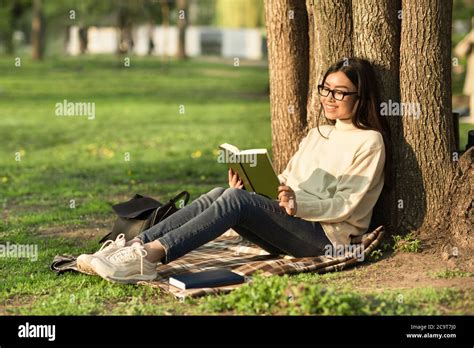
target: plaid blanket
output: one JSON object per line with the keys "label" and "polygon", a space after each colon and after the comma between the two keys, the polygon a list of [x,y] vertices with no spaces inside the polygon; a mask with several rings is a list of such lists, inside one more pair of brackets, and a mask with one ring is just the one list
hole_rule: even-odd
{"label": "plaid blanket", "polygon": [[142,281],[137,284],[157,287],[183,301],[186,297],[196,297],[210,294],[227,293],[241,286],[241,284],[220,287],[191,289],[183,290],[170,285],[168,281],[170,276],[192,272],[196,272],[216,268],[226,268],[245,277],[247,282],[251,282],[251,276],[257,272],[264,276],[292,274],[303,272],[313,272],[322,273],[341,270],[346,267],[361,262],[361,253],[365,256],[369,255],[379,244],[384,232],[384,226],[380,226],[373,231],[367,233],[352,242],[354,246],[359,246],[359,252],[345,252],[343,256],[322,256],[295,258],[288,255],[271,255],[260,247],[245,240],[233,230],[228,231],[213,241],[208,243],[176,260],[165,265],[158,264],[158,277],[152,281]]}

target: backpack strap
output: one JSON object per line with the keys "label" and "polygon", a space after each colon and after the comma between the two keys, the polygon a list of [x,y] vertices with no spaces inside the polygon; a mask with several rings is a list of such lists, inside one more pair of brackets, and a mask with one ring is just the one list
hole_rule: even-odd
{"label": "backpack strap", "polygon": [[50,268],[51,270],[59,275],[65,272],[70,271],[79,272],[77,265],[76,257],[72,255],[66,254],[62,254],[60,255],[56,255],[53,260],[52,265],[51,263]]}
{"label": "backpack strap", "polygon": [[188,191],[182,191],[172,199],[169,201],[175,203],[180,200],[184,195],[185,197],[185,199],[184,204],[185,206],[188,202],[190,198],[190,195]]}

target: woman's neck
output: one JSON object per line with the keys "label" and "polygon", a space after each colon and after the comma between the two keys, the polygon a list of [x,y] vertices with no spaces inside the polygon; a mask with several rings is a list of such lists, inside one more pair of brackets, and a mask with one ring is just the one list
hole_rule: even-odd
{"label": "woman's neck", "polygon": [[343,131],[348,130],[352,130],[357,129],[352,123],[351,117],[347,119],[336,119],[335,127],[339,132],[339,130]]}

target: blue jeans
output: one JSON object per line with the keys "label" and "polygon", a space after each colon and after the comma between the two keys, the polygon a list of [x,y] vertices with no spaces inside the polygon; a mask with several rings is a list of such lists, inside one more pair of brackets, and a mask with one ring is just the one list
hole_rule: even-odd
{"label": "blue jeans", "polygon": [[329,245],[332,249],[332,244],[326,236],[319,222],[313,222],[288,215],[279,205],[278,201],[241,189],[216,187],[159,223],[138,235],[139,239],[146,243],[157,240],[163,245],[166,255],[161,262],[166,264],[215,239],[231,228],[244,238],[256,244],[271,254],[287,254],[297,257],[324,255],[325,247]]}

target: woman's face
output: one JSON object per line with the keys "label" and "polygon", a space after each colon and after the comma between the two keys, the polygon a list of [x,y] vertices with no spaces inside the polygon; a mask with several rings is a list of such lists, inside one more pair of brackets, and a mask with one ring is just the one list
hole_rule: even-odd
{"label": "woman's face", "polygon": [[334,120],[339,119],[346,119],[354,117],[358,102],[357,95],[343,95],[336,92],[357,92],[357,88],[343,72],[337,71],[339,72],[332,73],[327,76],[324,85],[323,95],[327,93],[327,89],[333,90],[337,99],[344,98],[341,100],[336,100],[331,92],[326,97],[320,96],[320,100],[323,106],[326,118]]}

